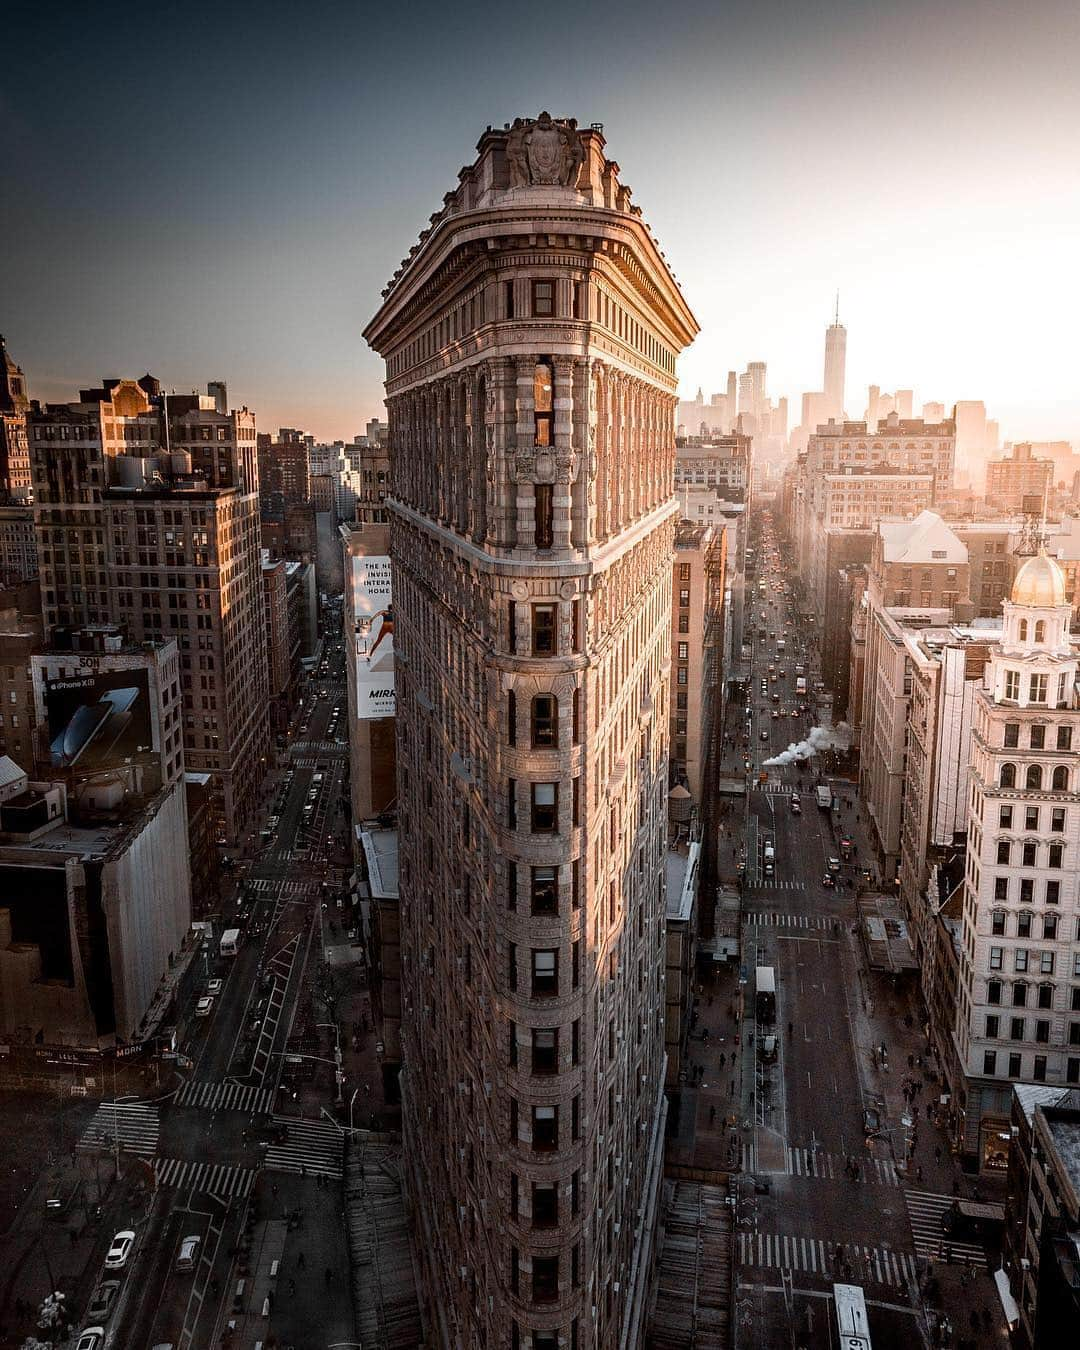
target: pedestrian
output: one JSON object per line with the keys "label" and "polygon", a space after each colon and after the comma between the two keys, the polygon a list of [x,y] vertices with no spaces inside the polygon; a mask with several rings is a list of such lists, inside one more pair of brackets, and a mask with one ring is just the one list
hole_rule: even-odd
{"label": "pedestrian", "polygon": [[299,1269],[306,1269],[306,1257],[302,1249],[298,1254],[297,1265]]}
{"label": "pedestrian", "polygon": [[296,1286],[295,1279],[290,1278],[289,1283],[289,1294],[290,1298],[295,1297],[296,1291]]}
{"label": "pedestrian", "polygon": [[923,1170],[920,1164],[916,1170],[916,1175],[918,1183],[922,1183],[923,1179]]}
{"label": "pedestrian", "polygon": [[714,1122],[716,1114],[716,1109],[715,1105],[710,1107],[710,1124]]}
{"label": "pedestrian", "polygon": [[328,1266],[325,1271],[325,1282],[328,1288],[333,1280],[333,1272],[332,1268]]}
{"label": "pedestrian", "polygon": [[719,1066],[722,1071],[725,1067],[726,1061],[726,1056],[724,1052],[721,1052],[719,1059]]}
{"label": "pedestrian", "polygon": [[934,1151],[935,1153],[935,1159],[938,1163],[941,1161],[942,1151],[940,1146],[936,1146]]}

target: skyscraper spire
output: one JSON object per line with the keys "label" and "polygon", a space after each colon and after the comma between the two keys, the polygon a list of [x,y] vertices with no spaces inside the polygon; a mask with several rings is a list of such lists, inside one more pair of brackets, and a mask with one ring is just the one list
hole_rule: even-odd
{"label": "skyscraper spire", "polygon": [[839,324],[839,291],[837,290],[836,294],[834,324],[838,326]]}

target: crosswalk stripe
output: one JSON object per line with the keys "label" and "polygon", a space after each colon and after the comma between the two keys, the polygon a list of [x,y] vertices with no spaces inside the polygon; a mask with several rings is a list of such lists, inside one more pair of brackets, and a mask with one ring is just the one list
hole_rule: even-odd
{"label": "crosswalk stripe", "polygon": [[218,1164],[171,1158],[157,1160],[155,1164],[155,1178],[158,1186],[172,1189],[189,1188],[224,1199],[241,1198],[250,1194],[255,1181],[256,1169],[247,1167]]}
{"label": "crosswalk stripe", "polygon": [[160,1125],[157,1106],[143,1103],[103,1103],[98,1106],[76,1145],[76,1151],[87,1151],[114,1146],[118,1139],[121,1148],[131,1152],[153,1155],[157,1148]]}
{"label": "crosswalk stripe", "polygon": [[[759,1231],[754,1233],[739,1233],[738,1249],[740,1264],[789,1269],[825,1277],[831,1272],[824,1240],[791,1235],[763,1233]],[[846,1253],[859,1266],[864,1282],[901,1288],[916,1274],[915,1261],[905,1253],[897,1254],[887,1247],[874,1247],[858,1244],[847,1244]]]}
{"label": "crosswalk stripe", "polygon": [[175,1099],[177,1105],[189,1106],[213,1110],[233,1110],[251,1114],[270,1114],[274,1103],[274,1092],[270,1089],[231,1082],[201,1081],[189,1081],[180,1088]]}
{"label": "crosswalk stripe", "polygon": [[942,1227],[942,1218],[953,1202],[953,1197],[936,1193],[906,1190],[904,1194],[916,1252],[920,1256],[937,1259],[948,1249],[952,1257],[962,1261],[985,1262],[985,1251],[980,1245],[951,1240]]}

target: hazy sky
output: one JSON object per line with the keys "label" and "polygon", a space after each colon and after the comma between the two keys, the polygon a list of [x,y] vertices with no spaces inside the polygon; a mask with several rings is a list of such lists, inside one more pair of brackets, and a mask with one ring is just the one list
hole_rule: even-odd
{"label": "hazy sky", "polygon": [[838,288],[848,335],[848,412],[863,414],[866,383],[914,388],[917,401],[982,397],[1009,437],[1080,436],[1078,225],[1080,221],[1080,6],[1073,0],[874,4],[870,0],[626,3],[554,5],[299,3],[8,3],[0,94],[0,328],[40,399],[72,398],[79,384],[150,370],[178,390],[225,378],[233,401],[255,407],[261,427],[298,426],[325,438],[350,437],[381,410],[382,366],[359,336],[392,272],[473,153],[483,127],[541,111],[605,124],[608,148],[661,242],[703,330],[679,367],[684,391],[721,389],[727,369],[765,358],[773,396],[820,388],[823,333]]}

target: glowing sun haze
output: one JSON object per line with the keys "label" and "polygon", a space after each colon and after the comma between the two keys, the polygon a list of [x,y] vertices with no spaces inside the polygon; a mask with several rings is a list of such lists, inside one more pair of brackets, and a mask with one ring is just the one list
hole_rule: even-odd
{"label": "glowing sun haze", "polygon": [[37,398],[61,399],[106,375],[153,372],[176,389],[225,378],[233,400],[254,406],[262,429],[296,425],[325,438],[349,438],[381,410],[381,364],[359,338],[389,277],[468,160],[482,128],[541,110],[605,124],[608,146],[666,252],[703,329],[680,368],[684,392],[721,390],[727,369],[766,359],[770,394],[790,396],[821,387],[823,334],[837,288],[848,333],[848,413],[862,415],[867,383],[915,389],[915,401],[982,398],[1008,438],[1080,437],[1075,328],[1080,299],[1077,263],[1080,6],[1073,3],[715,3],[627,4],[498,12],[483,4],[346,5],[315,0],[302,6],[227,4],[138,6],[17,5],[5,28],[10,54],[0,99],[7,157],[0,257],[0,325]]}

